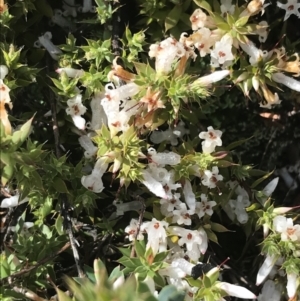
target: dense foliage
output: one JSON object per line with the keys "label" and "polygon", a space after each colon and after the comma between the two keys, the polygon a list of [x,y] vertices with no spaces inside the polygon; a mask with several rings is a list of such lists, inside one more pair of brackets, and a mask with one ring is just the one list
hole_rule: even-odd
{"label": "dense foliage", "polygon": [[199,300],[212,301],[250,299],[283,301],[300,299],[300,227],[295,206],[299,205],[300,169],[299,119],[300,93],[300,60],[299,56],[300,26],[300,4],[296,1],[266,3],[262,0],[243,1],[217,0],[151,0],[147,1],[79,0],[1,0],[0,5],[0,121],[1,216],[0,295],[2,300],[104,300],[130,300],[161,301]]}

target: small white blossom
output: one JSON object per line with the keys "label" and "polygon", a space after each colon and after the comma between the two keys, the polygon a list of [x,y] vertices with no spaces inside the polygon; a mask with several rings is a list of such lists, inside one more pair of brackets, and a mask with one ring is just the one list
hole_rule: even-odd
{"label": "small white blossom", "polygon": [[9,71],[7,67],[8,66],[2,65],[0,65],[0,79],[3,80],[5,78]]}
{"label": "small white blossom", "polygon": [[53,26],[55,24],[67,31],[73,32],[76,28],[75,23],[74,23],[63,16],[63,12],[60,10],[55,8],[54,13],[49,24]]}
{"label": "small white blossom", "polygon": [[190,181],[186,179],[185,182],[183,189],[183,193],[185,200],[186,203],[191,210],[195,210],[196,206],[196,198],[194,193],[192,189],[192,187]]}
{"label": "small white blossom", "polygon": [[216,71],[208,75],[201,77],[194,82],[194,84],[199,84],[203,86],[209,86],[213,83],[217,82],[223,79],[230,74],[230,71],[228,70],[222,70],[220,71]]}
{"label": "small white blossom", "polygon": [[259,27],[255,32],[259,37],[259,41],[262,43],[264,43],[267,39],[269,31],[268,28],[269,26],[267,22],[266,21],[262,21],[258,23],[258,27]]}
{"label": "small white blossom", "polygon": [[218,181],[222,181],[223,180],[223,176],[221,175],[219,175],[219,170],[217,166],[214,166],[212,169],[212,171],[206,170],[205,169],[204,174],[202,178],[202,184],[210,188],[215,188]]}
{"label": "small white blossom", "polygon": [[73,78],[78,78],[82,76],[83,76],[84,72],[84,70],[80,69],[76,69],[68,67],[63,67],[65,68],[59,68],[55,70],[57,72],[55,73],[62,74],[64,71],[68,77]]}
{"label": "small white blossom", "polygon": [[281,240],[284,241],[288,241],[289,239],[292,241],[300,241],[300,225],[296,224],[297,225],[293,225],[293,219],[284,217],[285,216],[277,215],[273,220],[273,224],[274,230],[280,233],[281,233]]}
{"label": "small white blossom", "polygon": [[57,46],[55,46],[51,41],[52,36],[51,32],[46,32],[46,33],[38,38],[38,42],[37,40],[34,44],[34,46],[38,48],[42,46],[45,48],[54,60],[58,60],[60,54],[61,56],[62,52]]}
{"label": "small white blossom", "polygon": [[255,299],[258,297],[257,296],[247,289],[243,287],[235,285],[225,282],[218,282],[215,286],[224,291],[230,296],[231,296],[244,299]]}
{"label": "small white blossom", "polygon": [[195,214],[194,213],[194,210],[188,210],[185,203],[181,203],[177,208],[179,208],[173,211],[173,215],[172,222],[180,225],[184,224],[185,225],[191,225],[191,215]]}
{"label": "small white blossom", "polygon": [[221,40],[215,43],[215,45],[214,49],[210,52],[211,58],[211,65],[214,67],[218,67],[223,64],[223,67],[227,67],[231,64],[234,59],[234,55],[232,54],[232,50],[233,40],[231,36],[227,35],[224,35]]}
{"label": "small white blossom", "polygon": [[215,147],[218,146],[222,146],[222,142],[221,138],[222,134],[222,131],[218,130],[214,130],[212,126],[210,126],[206,129],[209,131],[205,132],[201,132],[199,135],[200,140],[201,139],[205,139],[202,143],[202,147],[203,153],[211,153],[215,151]]}
{"label": "small white blossom", "polygon": [[288,0],[286,4],[282,4],[281,2],[277,1],[277,6],[280,8],[285,10],[286,11],[285,15],[284,20],[285,21],[293,14],[300,18],[299,7],[300,9],[300,2],[299,4],[297,0]]}
{"label": "small white blossom", "polygon": [[69,115],[71,116],[76,127],[82,130],[86,129],[85,128],[85,119],[80,116],[86,113],[87,108],[82,104],[82,96],[81,94],[77,94],[76,96],[72,98],[67,101],[68,107],[66,110],[67,115]]}
{"label": "small white blossom", "polygon": [[158,221],[157,219],[153,218],[151,222],[144,222],[141,227],[142,231],[146,231],[148,236],[148,241],[146,247],[147,250],[151,247],[152,251],[155,256],[158,252],[165,251],[167,247],[167,235],[165,227],[166,228],[167,228],[169,224],[167,222],[163,221]]}
{"label": "small white blossom", "polygon": [[270,77],[276,82],[282,84],[295,91],[300,92],[300,81],[298,81],[290,77],[285,75],[282,73],[275,73]]}
{"label": "small white blossom", "polygon": [[180,200],[180,194],[178,193],[174,193],[172,198],[168,199],[162,199],[160,200],[161,208],[161,213],[165,215],[166,216],[171,216],[175,208],[179,207],[182,202]]}
{"label": "small white blossom", "polygon": [[224,18],[228,15],[226,14],[233,15],[235,10],[235,5],[232,4],[232,0],[221,0],[221,7],[220,5],[221,12]]}
{"label": "small white blossom", "polygon": [[20,196],[21,195],[17,194],[16,195],[6,198],[3,199],[1,203],[0,208],[12,208],[29,201],[29,198],[25,198],[19,202],[18,201]]}
{"label": "small white blossom", "polygon": [[201,194],[201,202],[197,202],[196,204],[196,208],[195,213],[201,218],[206,214],[211,216],[213,213],[213,209],[212,209],[216,204],[216,202],[214,201],[208,201],[207,197],[205,194]]}
{"label": "small white blossom", "polygon": [[[126,227],[124,231],[128,234],[128,237],[130,241],[134,241],[135,237],[136,239],[136,235],[138,228],[138,220],[134,219],[131,219],[129,226]],[[143,240],[144,238],[143,234],[141,232],[141,228],[137,236],[137,240]]]}

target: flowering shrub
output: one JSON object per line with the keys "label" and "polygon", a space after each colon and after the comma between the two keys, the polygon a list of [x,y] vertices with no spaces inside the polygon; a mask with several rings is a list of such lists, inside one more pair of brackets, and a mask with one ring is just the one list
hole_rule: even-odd
{"label": "flowering shrub", "polygon": [[[255,108],[251,114],[267,114],[289,100],[285,93],[300,92],[298,43],[290,38],[273,41],[272,31],[293,19],[300,18],[299,3],[292,1],[272,5],[261,0],[236,3],[227,0],[215,1],[135,1],[131,10],[128,3],[96,0],[34,1],[12,1],[0,1],[0,21],[2,26],[0,63],[1,163],[1,207],[4,211],[1,227],[1,297],[5,300],[23,299],[38,300],[198,300],[213,301],[246,299],[271,300],[296,300],[299,295],[300,245],[300,228],[295,210],[275,198],[279,177],[272,178],[274,171],[263,171],[250,162],[244,165],[238,149],[251,138],[230,139],[230,130],[238,128],[239,116],[229,115],[230,125],[222,126],[225,109],[239,107],[245,98]],[[296,185],[287,170],[277,169],[277,173],[290,189]],[[300,113],[296,104],[292,115]],[[273,18],[264,20],[269,11]]]}

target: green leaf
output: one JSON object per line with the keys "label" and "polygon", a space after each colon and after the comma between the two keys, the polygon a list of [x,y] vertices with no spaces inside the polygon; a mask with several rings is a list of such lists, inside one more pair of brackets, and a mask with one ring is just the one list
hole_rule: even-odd
{"label": "green leaf", "polygon": [[158,296],[158,301],[184,301],[185,297],[185,292],[181,291],[181,292],[178,291],[176,287],[172,285],[168,285],[162,289]]}
{"label": "green leaf", "polygon": [[249,16],[246,16],[242,17],[238,20],[235,22],[235,26],[237,27],[241,27],[243,26],[248,22]]}
{"label": "green leaf", "polygon": [[139,241],[135,241],[135,248],[136,254],[139,256],[137,257],[143,258],[145,254],[145,249]]}
{"label": "green leaf", "polygon": [[243,144],[249,140],[253,138],[253,135],[252,137],[244,139],[234,142],[230,144],[226,147],[226,150],[230,150],[236,148],[238,146]]}
{"label": "green leaf", "polygon": [[8,164],[10,165],[5,165],[2,171],[1,182],[4,187],[12,177],[14,172],[14,165],[12,164]]}
{"label": "green leaf", "polygon": [[63,219],[61,215],[59,215],[56,220],[55,223],[55,227],[59,235],[63,235],[64,234],[63,225]]}
{"label": "green leaf", "polygon": [[12,137],[12,141],[16,146],[20,146],[25,140],[29,135],[30,134],[31,126],[32,121],[34,117],[33,117],[30,119],[24,124],[22,126],[19,130],[13,133]]}
{"label": "green leaf", "polygon": [[227,228],[222,225],[218,223],[210,222],[211,229],[216,232],[226,232],[231,231],[227,229]]}
{"label": "green leaf", "polygon": [[212,9],[209,3],[205,1],[199,0],[194,0],[194,1],[196,4],[197,5],[202,8],[209,12],[212,12]]}
{"label": "green leaf", "polygon": [[36,1],[35,4],[36,8],[40,13],[49,18],[52,18],[53,16],[53,11],[51,7],[48,3],[47,1],[43,0],[38,0],[40,1]]}
{"label": "green leaf", "polygon": [[60,193],[69,193],[69,192],[65,183],[61,178],[57,177],[53,180],[53,187]]}
{"label": "green leaf", "polygon": [[176,5],[170,12],[166,17],[165,24],[165,31],[167,31],[176,26],[180,18],[180,16],[182,12],[182,7],[178,5]]}
{"label": "green leaf", "polygon": [[271,172],[266,174],[262,177],[256,180],[251,186],[252,190],[254,188],[262,182],[273,174],[274,170],[272,171]]}

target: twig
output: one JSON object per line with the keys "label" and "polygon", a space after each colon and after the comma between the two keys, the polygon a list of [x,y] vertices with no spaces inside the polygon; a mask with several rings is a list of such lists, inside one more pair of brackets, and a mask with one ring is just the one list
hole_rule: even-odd
{"label": "twig", "polygon": [[33,270],[44,264],[53,259],[61,253],[68,249],[70,246],[71,245],[70,242],[67,242],[64,246],[55,253],[43,259],[39,262],[34,265],[31,266],[15,273],[7,277],[1,279],[0,281],[0,285],[4,284],[6,282],[10,279],[12,280],[16,278],[20,277],[25,274],[28,273]]}
{"label": "twig", "polygon": [[115,10],[115,11],[112,16],[112,38],[111,42],[113,53],[116,56],[121,56],[120,37],[120,25],[121,19],[120,6],[119,1],[113,1],[112,6],[113,10]]}

